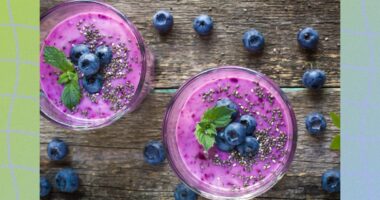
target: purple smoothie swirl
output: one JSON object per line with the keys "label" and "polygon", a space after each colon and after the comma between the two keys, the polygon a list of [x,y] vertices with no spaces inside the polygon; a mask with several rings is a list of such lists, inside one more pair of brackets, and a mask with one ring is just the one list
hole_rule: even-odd
{"label": "purple smoothie swirl", "polygon": [[[164,139],[166,143],[170,162],[174,170],[184,182],[205,197],[216,199],[231,198],[251,198],[261,194],[268,189],[283,175],[292,159],[296,144],[296,126],[294,114],[283,93],[270,79],[261,74],[244,68],[229,66],[214,69],[204,72],[189,81],[180,88],[168,109],[164,125]],[[223,152],[214,145],[207,153],[194,135],[195,129],[203,114],[208,109],[214,107],[217,100],[228,98],[238,105],[240,115],[248,114],[254,117],[258,123],[255,133],[260,145],[258,153],[253,156],[240,156],[237,151]]]}
{"label": "purple smoothie swirl", "polygon": [[[41,42],[40,81],[42,97],[41,102],[41,110],[45,116],[60,124],[74,129],[93,128],[106,125],[119,118],[125,113],[135,109],[145,96],[149,89],[147,89],[151,81],[154,59],[150,51],[145,47],[142,39],[136,28],[123,15],[113,8],[105,4],[96,2],[83,2],[79,1],[75,2],[64,3],[52,8],[48,14],[42,18],[41,27],[49,27],[49,29],[40,31],[46,35]],[[67,57],[69,57],[72,46],[83,44],[89,48],[91,53],[95,53],[97,47],[106,47],[112,50],[112,58],[109,64],[100,67],[98,74],[102,76],[102,85],[99,92],[87,92],[83,86],[84,74],[79,70],[78,66],[75,67],[78,75],[82,98],[72,111],[63,105],[61,97],[64,86],[57,81],[61,72],[56,68],[46,63],[43,58],[43,49],[47,46],[52,46],[64,52]]]}

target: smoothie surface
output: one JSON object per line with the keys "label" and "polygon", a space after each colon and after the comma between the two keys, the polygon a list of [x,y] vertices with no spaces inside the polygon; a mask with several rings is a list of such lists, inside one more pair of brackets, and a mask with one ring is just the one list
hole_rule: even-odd
{"label": "smoothie surface", "polygon": [[[217,68],[212,74],[199,77],[196,81],[200,83],[192,89],[193,93],[189,95],[179,113],[176,128],[176,139],[180,156],[190,175],[184,175],[195,177],[199,184],[207,188],[224,191],[241,191],[251,187],[257,187],[261,183],[276,179],[283,167],[289,157],[289,152],[291,148],[293,135],[295,129],[288,105],[279,92],[273,88],[271,84],[257,75],[251,75],[247,76],[247,72],[227,73],[219,72]],[[243,157],[238,154],[237,151],[227,152],[220,151],[215,145],[206,153],[203,148],[198,142],[194,134],[196,124],[200,121],[203,114],[207,109],[215,106],[217,99],[228,98],[237,104],[239,108],[239,115],[248,114],[254,117],[257,121],[257,126],[255,134],[260,144],[259,153],[252,157]],[[239,73],[245,74],[240,77]]]}
{"label": "smoothie surface", "polygon": [[[53,28],[42,42],[40,58],[40,81],[41,89],[53,106],[64,114],[73,118],[86,119],[101,119],[108,118],[120,111],[127,108],[129,103],[133,97],[139,84],[142,71],[142,57],[139,44],[133,31],[129,25],[123,20],[114,18],[109,15],[105,12],[92,12],[81,13],[70,17],[62,21]],[[108,46],[112,48],[113,57],[111,63],[107,66],[103,67],[100,72],[104,77],[104,83],[100,92],[95,94],[89,94],[81,87],[82,98],[79,104],[72,110],[67,109],[62,103],[61,96],[64,86],[57,82],[59,76],[61,72],[56,68],[45,63],[43,57],[43,50],[45,46],[53,46],[64,52],[68,58],[72,46],[76,44],[87,44],[93,53],[97,46],[104,45]],[[80,79],[84,76],[77,70]],[[78,81],[81,85],[81,80]]]}

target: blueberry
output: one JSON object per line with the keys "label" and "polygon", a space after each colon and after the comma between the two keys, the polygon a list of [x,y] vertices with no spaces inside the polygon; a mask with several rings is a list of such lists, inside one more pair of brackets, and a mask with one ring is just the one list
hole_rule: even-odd
{"label": "blueberry", "polygon": [[65,142],[59,139],[52,139],[48,144],[47,149],[47,153],[50,160],[55,160],[53,161],[62,160],[68,153],[68,148]]}
{"label": "blueberry", "polygon": [[99,59],[100,65],[103,66],[110,64],[112,59],[112,49],[110,47],[103,45],[96,48],[95,54]]}
{"label": "blueberry", "polygon": [[212,29],[213,29],[213,21],[211,17],[207,15],[200,15],[194,19],[193,23],[193,27],[196,32],[200,35],[202,36],[210,34]]}
{"label": "blueberry", "polygon": [[234,110],[236,111],[232,113],[231,117],[233,120],[237,117],[238,113],[238,106],[232,101],[228,98],[223,98],[225,99],[218,100],[216,103],[216,107],[225,106],[226,106],[230,109]]}
{"label": "blueberry", "polygon": [[299,31],[297,35],[297,39],[300,46],[305,49],[312,50],[310,49],[315,49],[318,43],[319,37],[319,35],[317,31],[310,27],[308,27]]}
{"label": "blueberry", "polygon": [[52,188],[51,184],[50,183],[46,178],[47,177],[40,177],[40,197],[46,197],[50,192]]}
{"label": "blueberry", "polygon": [[305,87],[312,89],[318,89],[322,88],[326,80],[326,75],[324,71],[317,69],[313,69],[315,70],[309,70],[305,72],[302,78],[302,81]]}
{"label": "blueberry", "polygon": [[55,182],[57,189],[61,192],[72,193],[76,191],[78,189],[79,185],[79,180],[78,175],[73,171],[75,170],[68,168],[66,168],[61,170],[56,174],[55,178]]}
{"label": "blueberry", "polygon": [[229,144],[230,143],[227,143],[225,136],[224,131],[219,131],[221,132],[218,132],[216,137],[215,138],[215,142],[218,149],[222,151],[229,152],[234,149],[234,146]]}
{"label": "blueberry", "polygon": [[104,80],[102,75],[100,74],[95,74],[95,75],[87,77],[85,77],[82,79],[82,83],[83,87],[88,93],[92,94],[100,92],[100,91],[102,88],[103,84],[103,80]]}
{"label": "blueberry", "polygon": [[99,71],[100,67],[100,63],[99,59],[96,55],[91,53],[88,53],[83,55],[79,58],[78,65],[79,70],[86,76],[90,76],[95,74]]}
{"label": "blueberry", "polygon": [[154,165],[162,163],[165,159],[166,157],[165,150],[163,144],[159,141],[151,141],[146,144],[143,152],[144,156],[144,160],[149,164]]}
{"label": "blueberry", "polygon": [[157,31],[158,30],[161,33],[166,33],[171,30],[172,27],[174,23],[173,17],[171,13],[167,11],[163,10],[160,10],[155,13],[152,20],[153,20],[153,25]]}
{"label": "blueberry", "polygon": [[336,192],[340,192],[340,170],[338,169],[330,169],[323,173],[323,174],[321,178],[322,189],[330,193]]}
{"label": "blueberry", "polygon": [[185,184],[181,183],[176,186],[174,193],[175,200],[196,200],[197,198],[197,194],[186,186]]}
{"label": "blueberry", "polygon": [[90,51],[88,47],[86,45],[82,44],[77,44],[79,45],[75,45],[71,48],[70,55],[70,59],[76,66],[78,63],[78,61],[81,56],[85,54],[90,53]]}
{"label": "blueberry", "polygon": [[237,149],[240,154],[240,155],[244,156],[251,155],[253,156],[257,154],[259,150],[259,143],[256,138],[255,138],[251,136],[247,136],[245,139],[245,142],[237,146]]}
{"label": "blueberry", "polygon": [[241,124],[237,122],[234,122],[230,124],[225,128],[224,133],[225,139],[228,144],[235,146],[240,144],[244,142],[245,141],[246,133],[246,128]]}
{"label": "blueberry", "polygon": [[256,128],[257,124],[256,119],[250,115],[244,115],[240,117],[240,120],[239,120],[241,124],[245,126],[247,131],[246,134],[248,136],[252,136]]}
{"label": "blueberry", "polygon": [[307,131],[312,135],[318,135],[322,133],[326,128],[327,124],[326,125],[326,121],[323,115],[319,113],[311,113],[306,117],[305,122]]}
{"label": "blueberry", "polygon": [[264,46],[265,42],[264,36],[260,32],[255,29],[251,29],[247,31],[246,31],[243,36],[242,41],[245,49],[250,52],[256,53],[262,50]]}

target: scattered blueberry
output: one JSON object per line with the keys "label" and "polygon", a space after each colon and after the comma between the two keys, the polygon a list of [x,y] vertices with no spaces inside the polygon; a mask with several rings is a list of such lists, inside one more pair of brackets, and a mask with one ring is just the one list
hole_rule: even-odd
{"label": "scattered blueberry", "polygon": [[215,142],[218,149],[222,151],[229,152],[234,149],[234,146],[229,144],[226,140],[224,133],[224,131],[219,131],[221,132],[218,132],[216,137],[215,138]]}
{"label": "scattered blueberry", "polygon": [[260,51],[263,49],[265,42],[264,36],[260,32],[255,29],[250,29],[244,33],[242,40],[244,47],[247,51],[255,53]]}
{"label": "scattered blueberry", "polygon": [[246,134],[248,136],[252,136],[256,128],[257,124],[256,119],[250,115],[244,115],[240,117],[240,120],[239,120],[241,124],[245,126],[247,131]]}
{"label": "scattered blueberry", "polygon": [[181,183],[176,186],[174,193],[175,200],[196,200],[197,198],[197,194],[187,187],[185,184]]}
{"label": "scattered blueberry", "polygon": [[174,23],[173,17],[171,13],[167,11],[163,10],[160,10],[155,13],[153,17],[153,25],[157,31],[158,30],[161,33],[166,33],[171,30],[172,27]]}
{"label": "scattered blueberry", "polygon": [[241,143],[243,144],[238,145],[236,149],[237,149],[240,154],[241,155],[243,156],[252,155],[252,156],[257,154],[259,149],[259,143],[257,139],[251,136],[247,136],[245,139],[245,142]]}
{"label": "scattered blueberry", "polygon": [[193,23],[193,27],[194,29],[198,34],[203,36],[206,35],[210,34],[210,33],[213,28],[213,21],[211,17],[207,15],[200,15],[194,19]]}
{"label": "scattered blueberry", "polygon": [[330,169],[323,173],[323,174],[321,178],[322,186],[323,190],[330,193],[336,192],[340,192],[340,170],[338,169]]}
{"label": "scattered blueberry", "polygon": [[166,157],[165,150],[163,144],[159,141],[151,141],[146,144],[143,152],[144,156],[144,160],[149,164],[155,165],[158,164],[162,163],[165,159]]}
{"label": "scattered blueberry", "polygon": [[77,174],[73,170],[69,168],[66,168],[61,170],[56,174],[55,178],[55,182],[57,189],[61,192],[71,193],[76,191],[78,189],[79,185],[79,179]]}
{"label": "scattered blueberry", "polygon": [[46,197],[50,192],[52,188],[51,184],[50,183],[46,178],[47,177],[40,177],[40,197]]}
{"label": "scattered blueberry", "polygon": [[237,122],[232,122],[234,123],[231,123],[225,128],[224,133],[225,139],[227,143],[231,145],[236,146],[244,142],[245,141],[246,133],[246,128],[241,124]]}
{"label": "scattered blueberry", "polygon": [[319,35],[317,31],[310,27],[308,27],[299,31],[297,35],[297,38],[299,45],[305,49],[310,49],[308,50],[315,49],[318,43],[319,37]]}
{"label": "scattered blueberry", "polygon": [[305,122],[307,131],[312,135],[318,135],[322,133],[326,128],[327,124],[326,125],[326,121],[323,115],[319,113],[311,113],[306,117]]}
{"label": "scattered blueberry", "polygon": [[225,99],[218,100],[216,103],[216,107],[225,106],[226,106],[230,109],[235,110],[234,114],[233,112],[231,116],[231,117],[233,120],[237,117],[238,113],[238,106],[228,98],[223,98]]}
{"label": "scattered blueberry", "polygon": [[100,65],[103,66],[110,64],[112,59],[112,49],[110,47],[103,45],[96,48],[95,54],[99,59]]}
{"label": "scattered blueberry", "polygon": [[324,71],[317,69],[313,69],[315,70],[309,70],[305,72],[302,78],[302,81],[305,87],[312,89],[318,89],[322,88],[326,80],[326,75]]}
{"label": "scattered blueberry", "polygon": [[90,76],[96,74],[98,71],[100,67],[100,63],[99,59],[96,55],[91,53],[88,53],[83,55],[79,58],[78,65],[79,70],[86,76]]}
{"label": "scattered blueberry", "polygon": [[47,153],[50,160],[55,160],[53,161],[62,160],[68,153],[68,148],[65,142],[59,139],[52,139],[48,144],[47,149]]}
{"label": "scattered blueberry", "polygon": [[75,45],[71,48],[70,55],[70,59],[76,66],[78,63],[78,61],[81,56],[85,54],[90,53],[90,51],[88,47],[86,45],[82,44],[77,44],[79,45]]}
{"label": "scattered blueberry", "polygon": [[100,74],[94,74],[96,75],[85,77],[82,79],[82,83],[83,87],[89,94],[94,94],[100,92],[100,91],[102,88],[104,79],[102,75]]}

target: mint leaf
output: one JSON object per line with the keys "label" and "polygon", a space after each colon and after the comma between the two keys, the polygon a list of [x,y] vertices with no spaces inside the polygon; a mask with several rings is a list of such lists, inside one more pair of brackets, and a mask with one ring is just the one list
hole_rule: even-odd
{"label": "mint leaf", "polygon": [[[203,147],[207,152],[214,144],[215,142],[215,135],[213,135],[205,134],[206,129],[202,128],[198,123],[196,127],[195,135],[198,141]],[[215,133],[216,135],[216,131],[215,129]]]}
{"label": "mint leaf", "polygon": [[214,124],[206,122],[199,122],[198,124],[202,130],[203,133],[209,135],[216,135],[217,132],[216,127]]}
{"label": "mint leaf", "polygon": [[78,80],[78,74],[75,72],[74,65],[68,60],[63,52],[56,48],[51,46],[46,46],[44,49],[44,56],[45,62],[61,70],[62,74],[59,76],[58,83],[65,84],[64,90],[61,95],[61,99],[63,103],[67,108],[72,109],[78,104],[81,98],[81,94],[79,85]]}
{"label": "mint leaf", "polygon": [[214,107],[210,109],[207,110],[204,114],[202,118],[202,121],[207,121],[214,124],[217,128],[225,127],[225,126],[229,124],[231,120],[231,116],[233,112],[235,112],[234,110],[230,109],[226,106],[223,106],[219,107]]}
{"label": "mint leaf", "polygon": [[69,71],[74,71],[74,67],[72,63],[68,60],[63,52],[54,47],[50,46],[46,46],[44,49],[44,58],[47,63],[59,69],[64,72]]}
{"label": "mint leaf", "polygon": [[58,81],[58,83],[63,84],[65,84],[70,81],[67,73],[64,73],[60,75]]}
{"label": "mint leaf", "polygon": [[330,115],[331,118],[333,123],[336,127],[340,128],[340,115],[337,114],[333,112],[331,112]]}
{"label": "mint leaf", "polygon": [[72,109],[79,103],[81,98],[81,94],[79,86],[77,74],[75,79],[75,76],[74,79],[67,83],[65,86],[61,96],[61,99],[63,103],[67,108]]}
{"label": "mint leaf", "polygon": [[330,149],[335,150],[340,150],[340,134],[339,134],[335,136],[332,141],[330,145]]}
{"label": "mint leaf", "polygon": [[216,127],[214,124],[208,124],[210,125],[206,128],[208,129],[205,129],[204,133],[207,135],[214,136],[216,136],[217,132]]}
{"label": "mint leaf", "polygon": [[195,135],[198,141],[203,147],[207,152],[214,144],[215,142],[215,137],[217,134],[217,128],[221,128],[227,126],[231,121],[231,116],[233,112],[236,112],[234,110],[230,109],[226,106],[223,106],[219,107],[214,107],[205,111],[200,122],[196,125]]}

